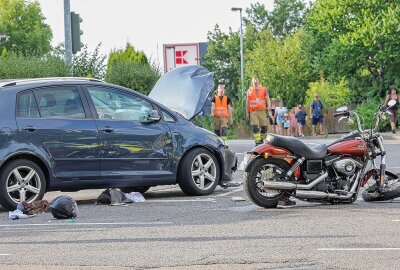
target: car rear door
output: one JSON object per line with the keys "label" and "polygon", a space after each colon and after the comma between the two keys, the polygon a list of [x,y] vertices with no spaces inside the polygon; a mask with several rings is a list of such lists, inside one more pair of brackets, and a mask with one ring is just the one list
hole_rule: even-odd
{"label": "car rear door", "polygon": [[153,104],[149,101],[131,91],[116,88],[101,86],[86,86],[86,93],[98,126],[102,147],[101,164],[102,178],[113,183],[118,179],[122,186],[128,186],[132,183],[134,186],[143,185],[148,186],[150,185],[174,183],[176,181],[175,172],[172,166],[172,156],[173,146],[170,131],[168,125],[162,121],[147,121],[149,111],[154,109]]}
{"label": "car rear door", "polygon": [[70,85],[60,85],[51,87],[39,88],[30,90],[19,93],[17,99],[17,123],[20,134],[44,152],[53,162],[52,166],[53,174],[57,179],[62,181],[81,180],[100,180],[100,147],[97,127],[90,113],[87,101],[82,93],[80,86]]}

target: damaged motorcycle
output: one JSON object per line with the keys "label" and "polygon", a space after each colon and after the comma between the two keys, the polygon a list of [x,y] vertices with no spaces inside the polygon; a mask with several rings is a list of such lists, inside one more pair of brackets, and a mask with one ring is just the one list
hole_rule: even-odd
{"label": "damaged motorcycle", "polygon": [[[396,103],[389,102],[388,107],[380,105],[374,115],[374,126],[364,131],[362,123],[362,116],[346,107],[338,108],[333,117],[340,117],[339,122],[344,120],[357,126],[357,130],[345,135],[340,139],[328,145],[322,144],[312,148],[308,146],[301,140],[291,137],[268,134],[265,143],[254,148],[246,157],[248,161],[245,171],[243,184],[246,194],[256,205],[266,208],[277,208],[278,201],[285,196],[292,196],[300,200],[309,202],[332,203],[352,203],[356,200],[361,189],[363,190],[362,196],[365,201],[380,201],[393,199],[400,196],[400,184],[399,177],[386,170],[386,152],[383,145],[383,136],[377,132],[380,121],[385,119],[391,113],[388,109]],[[381,158],[379,168],[376,161],[379,156]]]}

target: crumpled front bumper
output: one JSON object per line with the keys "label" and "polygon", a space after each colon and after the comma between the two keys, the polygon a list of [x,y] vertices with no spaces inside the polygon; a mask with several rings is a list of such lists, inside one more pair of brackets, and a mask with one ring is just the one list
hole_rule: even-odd
{"label": "crumpled front bumper", "polygon": [[221,157],[222,157],[223,169],[221,177],[220,182],[228,182],[232,181],[233,175],[233,174],[237,169],[238,164],[238,160],[236,155],[234,151],[232,150],[227,146],[222,146],[218,148],[218,151]]}

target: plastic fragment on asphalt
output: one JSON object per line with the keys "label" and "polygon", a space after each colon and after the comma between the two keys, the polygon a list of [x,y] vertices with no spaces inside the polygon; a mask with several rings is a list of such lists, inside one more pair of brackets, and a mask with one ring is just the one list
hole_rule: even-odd
{"label": "plastic fragment on asphalt", "polygon": [[232,197],[232,201],[246,201],[246,199],[242,197]]}
{"label": "plastic fragment on asphalt", "polygon": [[66,221],[69,223],[75,223],[77,221],[74,219],[70,219]]}

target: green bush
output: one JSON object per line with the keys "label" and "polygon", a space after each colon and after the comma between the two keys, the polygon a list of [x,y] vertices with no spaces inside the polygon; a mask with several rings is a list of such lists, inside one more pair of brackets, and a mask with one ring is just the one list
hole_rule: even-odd
{"label": "green bush", "polygon": [[[372,127],[370,126],[375,126],[375,122],[376,118],[374,118],[374,115],[377,111],[378,105],[383,103],[375,100],[369,100],[360,105],[359,104],[355,110],[355,111],[361,115],[363,120],[364,120],[364,124],[363,128],[365,129],[369,129]],[[390,129],[389,118],[385,119],[387,120],[381,120],[380,123],[378,131],[389,131]]]}
{"label": "green bush", "polygon": [[148,95],[160,77],[160,72],[158,68],[153,65],[147,64],[127,63],[121,62],[117,62],[112,65],[112,67],[107,69],[105,80],[110,83],[117,84],[128,88],[133,89],[146,95]]}
{"label": "green bush", "polygon": [[68,76],[68,69],[63,60],[56,57],[50,56],[43,57],[27,56],[9,54],[5,57],[0,57],[0,79],[21,78],[29,78],[52,77],[61,77]]}

